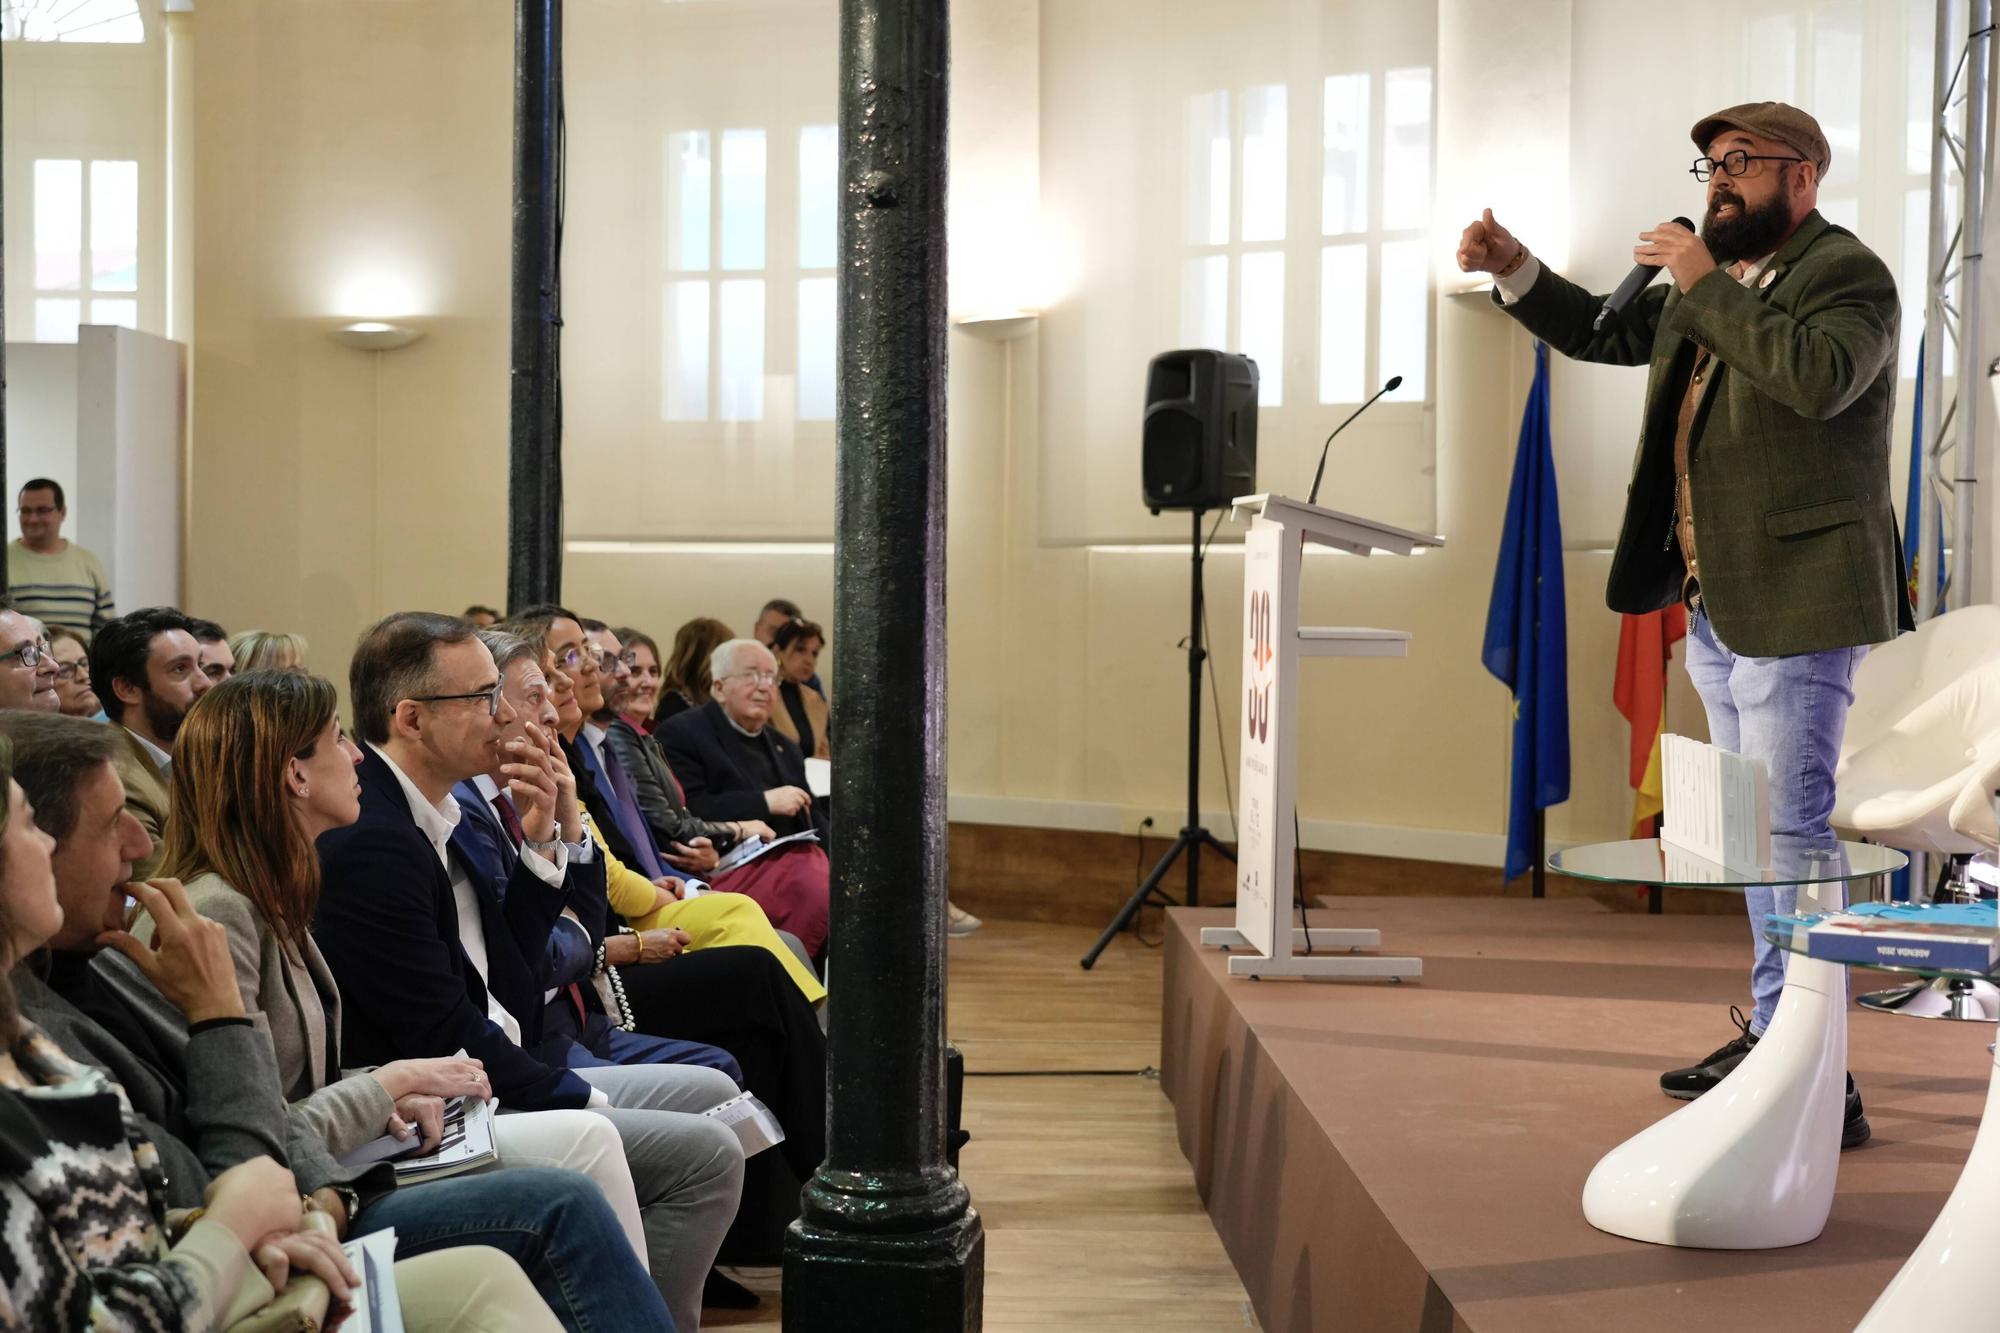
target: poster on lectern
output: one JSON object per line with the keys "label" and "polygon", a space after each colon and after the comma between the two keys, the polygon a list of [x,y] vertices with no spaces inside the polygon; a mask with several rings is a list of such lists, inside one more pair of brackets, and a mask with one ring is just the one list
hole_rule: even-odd
{"label": "poster on lectern", "polygon": [[1273,909],[1275,895],[1289,893],[1290,812],[1281,803],[1281,727],[1286,725],[1281,700],[1278,626],[1283,624],[1281,561],[1285,528],[1259,519],[1245,538],[1245,602],[1243,726],[1240,741],[1240,817],[1238,830],[1236,928],[1253,949],[1267,957],[1273,952],[1276,915]]}

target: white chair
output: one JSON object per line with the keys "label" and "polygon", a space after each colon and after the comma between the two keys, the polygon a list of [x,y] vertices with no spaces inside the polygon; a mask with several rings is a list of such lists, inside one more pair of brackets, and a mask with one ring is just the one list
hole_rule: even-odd
{"label": "white chair", "polygon": [[[2000,779],[2000,606],[1980,605],[1937,616],[1912,633],[1873,650],[1860,666],[1836,778],[1835,827],[1844,833],[1907,851],[1963,860],[2000,843],[1991,808],[1992,783]],[[2000,1021],[2000,990],[1984,983],[1948,980],[1916,983],[1860,997],[1864,1006],[1908,1016]]]}

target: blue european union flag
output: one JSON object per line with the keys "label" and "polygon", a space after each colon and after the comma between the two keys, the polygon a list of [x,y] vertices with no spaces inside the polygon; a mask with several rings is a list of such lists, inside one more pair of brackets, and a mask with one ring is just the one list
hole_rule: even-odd
{"label": "blue european union flag", "polygon": [[1533,812],[1568,800],[1570,784],[1566,632],[1562,544],[1551,434],[1548,348],[1538,341],[1534,379],[1524,412],[1482,651],[1484,667],[1509,687],[1515,701],[1505,877],[1511,879],[1529,870],[1534,855]]}
{"label": "blue european union flag", "polygon": [[1904,561],[1912,607],[1916,607],[1920,576],[1928,569],[1936,590],[1935,605],[1942,609],[1945,589],[1942,524],[1935,544],[1929,552],[1919,552],[1923,492],[1923,451],[1925,447],[1922,386],[1925,374],[1926,340],[1920,339],[1913,400],[1910,458],[1903,529]]}

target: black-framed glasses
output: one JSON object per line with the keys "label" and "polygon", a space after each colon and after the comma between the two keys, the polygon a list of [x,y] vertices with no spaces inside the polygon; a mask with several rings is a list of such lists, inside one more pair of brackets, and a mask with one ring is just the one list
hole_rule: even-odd
{"label": "black-framed glasses", "polygon": [[426,696],[412,696],[410,701],[431,703],[484,700],[487,705],[489,717],[496,717],[503,694],[503,682],[496,681],[494,685],[484,690],[472,692]]}
{"label": "black-framed glasses", "polygon": [[18,657],[21,666],[31,669],[35,668],[44,657],[50,657],[50,648],[46,641],[30,640],[5,653],[0,653],[0,663]]}
{"label": "black-framed glasses", "polygon": [[1699,182],[1706,182],[1719,172],[1733,178],[1745,175],[1752,161],[1805,162],[1804,158],[1793,156],[1755,155],[1739,149],[1728,152],[1718,159],[1705,156],[1696,159],[1689,170]]}

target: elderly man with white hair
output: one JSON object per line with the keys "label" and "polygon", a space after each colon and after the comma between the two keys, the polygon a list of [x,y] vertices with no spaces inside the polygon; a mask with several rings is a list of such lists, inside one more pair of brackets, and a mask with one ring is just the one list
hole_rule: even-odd
{"label": "elderly man with white hair", "polygon": [[[769,650],[753,639],[732,639],[718,646],[711,656],[712,697],[703,707],[678,714],[661,726],[655,736],[682,786],[687,807],[706,820],[763,822],[780,837],[811,831],[826,837],[826,811],[809,793],[803,755],[797,744],[767,724],[777,700],[776,662]],[[814,957],[822,955],[827,930],[828,867],[823,846],[802,840],[721,875],[716,886],[745,894],[760,903],[774,926],[798,936]]]}
{"label": "elderly man with white hair", "polygon": [[[807,790],[805,759],[797,744],[768,723],[778,698],[777,664],[769,649],[752,638],[724,641],[710,656],[712,698],[702,707],[679,714],[662,724],[655,734],[684,790],[687,806],[702,818],[728,821],[761,820],[783,836],[811,829],[826,837],[828,811]],[[800,842],[764,856],[719,878],[718,885],[757,899],[775,926],[799,936],[816,957],[822,953],[826,931],[827,889],[825,853],[816,844]],[[964,934],[980,925],[975,917],[954,911],[951,933]]]}

